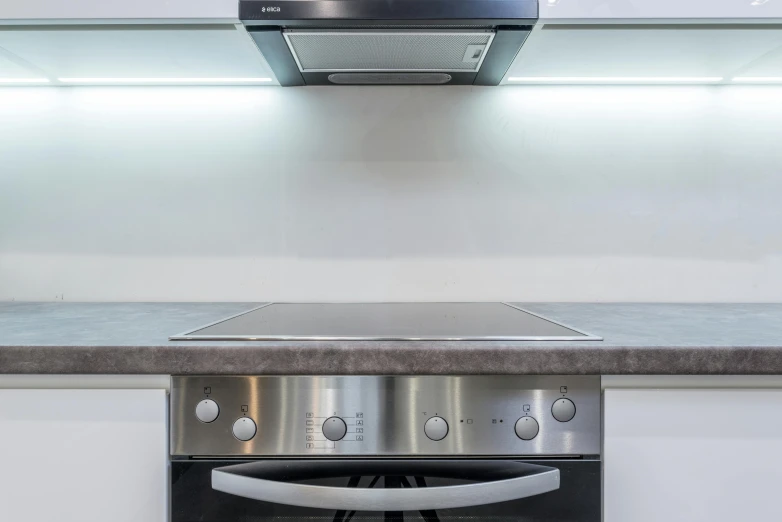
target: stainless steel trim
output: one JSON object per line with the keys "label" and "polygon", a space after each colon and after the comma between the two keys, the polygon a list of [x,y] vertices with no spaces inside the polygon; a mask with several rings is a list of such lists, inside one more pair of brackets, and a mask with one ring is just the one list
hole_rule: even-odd
{"label": "stainless steel trim", "polygon": [[268,336],[225,335],[215,336],[200,336],[178,335],[169,337],[171,341],[186,340],[215,341],[587,341],[592,340],[599,341],[603,338],[596,337],[592,338],[584,336],[514,336],[446,337],[442,336],[430,337],[367,337],[345,336],[290,336],[286,335]]}
{"label": "stainless steel trim", "polygon": [[[558,460],[587,460],[584,455],[569,455],[565,454],[549,455],[524,455],[524,456],[505,454],[493,454],[489,457],[493,459],[511,459],[516,460],[523,457],[525,463],[533,463],[537,461],[557,459]],[[381,458],[387,460],[394,461],[402,459],[406,460],[427,459],[431,459],[433,456],[412,456],[408,455],[386,456],[379,456],[366,455],[362,456],[353,456],[350,460],[357,461],[368,459],[376,460]],[[193,455],[186,459],[195,461],[202,460],[246,461],[249,457],[238,455]],[[458,457],[448,457],[466,461],[487,459],[487,455],[459,454]],[[307,460],[311,460],[315,457],[308,455],[281,456],[278,460],[298,461]],[[318,461],[329,460],[345,460],[345,455],[319,455],[316,457]],[[592,460],[598,460],[599,455],[591,455]]]}
{"label": "stainless steel trim", "polygon": [[585,337],[578,337],[577,340],[583,340],[602,341],[603,337],[590,334],[580,329],[571,326],[562,322],[554,320],[507,302],[502,302],[502,304],[526,313],[552,323],[582,334]]}
{"label": "stainless steel trim", "polygon": [[[473,73],[479,71],[496,34],[494,30],[474,31],[441,31],[433,30],[411,31],[380,30],[368,31],[349,31],[323,30],[319,31],[290,29],[283,31],[283,36],[300,72],[374,72],[460,72]],[[455,36],[469,34],[490,34],[480,59],[474,68],[468,69],[345,69],[304,69],[294,48],[289,38],[289,34],[293,34],[309,36],[328,34],[337,36],[344,35],[375,35],[381,33],[399,35],[409,35],[434,34],[446,36]]]}
{"label": "stainless steel trim", "polygon": [[179,334],[169,336],[169,340],[182,340],[186,338],[193,339],[187,334],[213,326],[255,311],[275,303],[273,302],[268,302],[253,308],[213,322],[191,329],[189,329]]}
{"label": "stainless steel trim", "polygon": [[[574,336],[456,336],[452,337],[440,336],[417,336],[413,337],[405,336],[344,336],[272,335],[191,335],[195,332],[249,313],[273,304],[298,304],[296,303],[288,303],[270,302],[246,311],[169,337],[169,341],[185,341],[189,340],[208,341],[603,341],[602,337],[589,334],[581,330],[505,302],[499,303],[546,321],[574,331],[582,335]],[[317,303],[321,304],[332,304],[330,303]]]}
{"label": "stainless steel trim", "polygon": [[251,499],[285,505],[347,511],[415,511],[449,509],[476,506],[526,498],[556,490],[560,488],[560,473],[558,469],[541,466],[541,472],[517,478],[464,485],[426,488],[380,489],[331,487],[282,482],[238,475],[223,471],[219,468],[212,470],[212,487],[216,490]]}

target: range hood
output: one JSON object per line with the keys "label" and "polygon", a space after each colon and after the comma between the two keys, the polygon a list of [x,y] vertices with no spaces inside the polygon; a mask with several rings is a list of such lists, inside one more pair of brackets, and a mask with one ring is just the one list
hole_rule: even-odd
{"label": "range hood", "polygon": [[538,18],[538,0],[241,0],[239,6],[241,19],[282,86],[317,85],[418,84],[441,85],[499,85]]}

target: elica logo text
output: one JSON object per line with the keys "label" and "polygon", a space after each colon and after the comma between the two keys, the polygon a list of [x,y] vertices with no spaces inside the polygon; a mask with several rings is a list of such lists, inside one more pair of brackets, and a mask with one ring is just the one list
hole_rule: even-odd
{"label": "elica logo text", "polygon": [[281,10],[280,7],[263,7],[262,10],[262,12],[267,13],[280,13]]}

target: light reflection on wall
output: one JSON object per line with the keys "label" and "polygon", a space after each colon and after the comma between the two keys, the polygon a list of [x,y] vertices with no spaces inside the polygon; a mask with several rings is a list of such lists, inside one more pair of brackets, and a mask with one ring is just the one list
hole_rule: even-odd
{"label": "light reflection on wall", "polygon": [[782,189],[782,86],[674,87],[525,86],[509,88],[432,87],[280,88],[9,88],[0,93],[0,300],[48,300],[63,293],[68,300],[279,301],[509,300],[514,301],[779,301],[782,294],[782,213],[777,196]]}

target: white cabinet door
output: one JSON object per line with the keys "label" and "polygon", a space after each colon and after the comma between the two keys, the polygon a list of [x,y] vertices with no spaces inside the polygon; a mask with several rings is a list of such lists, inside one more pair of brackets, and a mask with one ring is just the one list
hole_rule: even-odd
{"label": "white cabinet door", "polygon": [[782,520],[782,504],[779,500],[779,490],[782,483],[782,390],[608,390],[604,392],[604,522],[721,522]]}
{"label": "white cabinet door", "polygon": [[164,390],[6,390],[0,392],[0,520],[11,522],[164,522],[168,519],[167,397]]}
{"label": "white cabinet door", "polygon": [[1,0],[0,5],[0,20],[45,20],[56,19],[69,20],[132,19],[163,19],[167,18],[190,19],[238,19],[238,0],[86,0]]}

